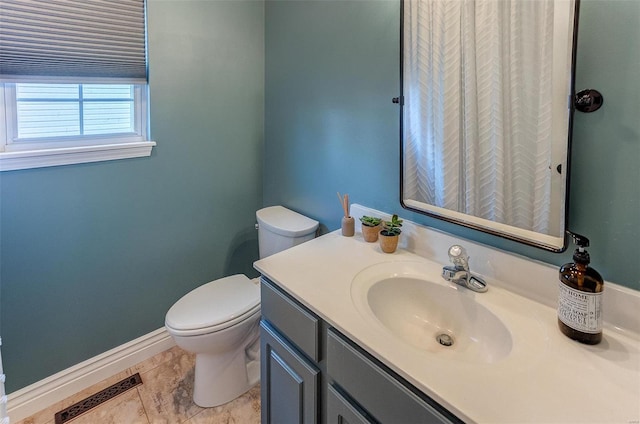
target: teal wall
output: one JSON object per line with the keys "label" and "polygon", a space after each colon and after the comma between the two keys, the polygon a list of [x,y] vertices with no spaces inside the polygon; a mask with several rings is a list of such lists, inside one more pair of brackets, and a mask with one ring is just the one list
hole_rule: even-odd
{"label": "teal wall", "polygon": [[264,196],[266,205],[283,204],[316,218],[331,231],[339,227],[341,211],[335,192],[350,193],[352,201],[387,211],[399,211],[399,159],[398,152],[399,122],[398,107],[391,102],[392,97],[397,96],[399,87],[399,1],[283,1],[266,1],[265,122],[265,155]]}
{"label": "teal wall", "polygon": [[151,157],[0,173],[0,227],[2,354],[9,392],[15,390],[163,326],[166,310],[182,295],[202,283],[234,272],[254,273],[251,264],[257,257],[257,236],[254,228],[255,212],[262,204],[262,163],[264,103],[264,3],[255,1],[148,1],[148,20],[152,138],[158,143]]}
{"label": "teal wall", "polygon": [[[396,212],[409,219],[467,238],[557,265],[570,261],[572,248],[563,254],[550,253],[402,210],[399,201],[399,131],[398,108],[390,99],[399,94],[399,1],[314,1],[266,1],[266,92],[264,204],[283,204],[319,219],[329,230],[338,229],[341,212],[335,192],[350,193],[352,201],[390,212]],[[607,280],[640,290],[640,262],[636,259],[640,228],[640,126],[637,103],[640,96],[640,49],[640,1],[622,1],[590,0],[582,2],[578,49],[576,87],[601,89],[606,103],[600,111],[590,114],[577,114],[574,127],[569,228],[590,237],[592,264]]]}

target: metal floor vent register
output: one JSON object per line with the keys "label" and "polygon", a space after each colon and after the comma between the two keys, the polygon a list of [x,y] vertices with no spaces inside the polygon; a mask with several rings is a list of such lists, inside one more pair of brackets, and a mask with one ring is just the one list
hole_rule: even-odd
{"label": "metal floor vent register", "polygon": [[55,424],[64,424],[88,411],[136,386],[142,384],[142,381],[139,372],[126,378],[91,396],[74,404],[55,414]]}

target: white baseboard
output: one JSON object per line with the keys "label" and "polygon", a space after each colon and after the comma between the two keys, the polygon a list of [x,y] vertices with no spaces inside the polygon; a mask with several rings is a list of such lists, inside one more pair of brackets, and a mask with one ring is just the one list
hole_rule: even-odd
{"label": "white baseboard", "polygon": [[95,384],[161,352],[175,346],[174,340],[164,327],[115,348],[80,363],[19,390],[8,395],[8,414],[13,422],[19,421]]}

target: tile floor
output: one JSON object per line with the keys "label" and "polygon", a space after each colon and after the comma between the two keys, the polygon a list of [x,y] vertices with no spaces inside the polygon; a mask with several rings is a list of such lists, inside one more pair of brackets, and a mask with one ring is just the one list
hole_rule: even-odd
{"label": "tile floor", "polygon": [[192,400],[193,378],[195,357],[176,346],[159,354],[37,413],[32,416],[13,424],[54,424],[54,414],[59,411],[135,373],[140,373],[143,383],[67,422],[71,424],[249,424],[260,423],[260,390],[258,385],[236,400],[215,408],[202,408],[194,404]]}

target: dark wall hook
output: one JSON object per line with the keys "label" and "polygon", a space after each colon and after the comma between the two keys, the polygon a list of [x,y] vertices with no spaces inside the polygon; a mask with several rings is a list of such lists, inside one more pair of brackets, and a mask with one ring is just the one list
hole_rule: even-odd
{"label": "dark wall hook", "polygon": [[581,112],[588,113],[593,112],[597,110],[602,106],[603,102],[603,98],[602,94],[598,91],[594,89],[585,89],[575,94],[574,103],[575,109]]}

